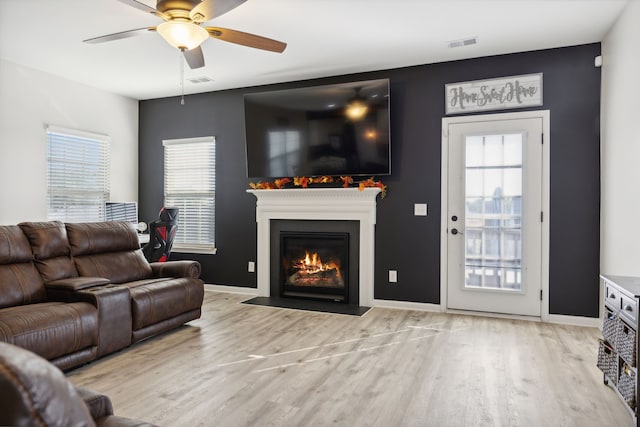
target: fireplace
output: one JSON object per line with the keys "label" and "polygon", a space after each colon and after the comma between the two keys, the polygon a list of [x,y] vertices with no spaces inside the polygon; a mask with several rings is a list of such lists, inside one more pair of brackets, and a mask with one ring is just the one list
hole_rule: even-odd
{"label": "fireplace", "polygon": [[[257,247],[257,287],[259,296],[276,297],[280,295],[280,231],[345,233],[349,233],[349,257],[347,298],[349,305],[372,306],[374,302],[374,259],[376,208],[376,197],[381,191],[377,188],[366,188],[362,191],[356,188],[311,188],[307,189],[246,190],[256,197]],[[299,225],[305,226],[302,230]]]}
{"label": "fireplace", "polygon": [[294,297],[311,298],[331,300],[337,302],[348,302],[348,279],[349,253],[348,249],[349,239],[349,233],[287,232],[280,232],[280,295],[284,297]]}
{"label": "fireplace", "polygon": [[271,220],[271,269],[271,296],[291,298],[300,298],[322,300],[357,305],[359,301],[359,225],[357,221],[330,220]]}

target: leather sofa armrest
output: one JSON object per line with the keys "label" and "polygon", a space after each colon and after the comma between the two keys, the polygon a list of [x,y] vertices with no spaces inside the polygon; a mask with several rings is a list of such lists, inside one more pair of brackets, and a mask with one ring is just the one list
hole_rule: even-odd
{"label": "leather sofa armrest", "polygon": [[45,286],[48,289],[55,290],[76,291],[96,286],[106,285],[110,283],[109,279],[98,277],[71,277],[73,278],[68,278],[51,281],[46,283]]}
{"label": "leather sofa armrest", "polygon": [[97,427],[157,427],[159,426],[142,421],[113,415],[113,410],[112,403],[109,397],[94,391],[80,387],[76,387],[76,390],[83,401],[88,408],[91,415],[95,422]]}
{"label": "leather sofa armrest", "polygon": [[114,415],[112,415],[96,420],[96,427],[158,427],[157,425],[134,419],[122,417]]}
{"label": "leather sofa armrest", "polygon": [[181,260],[179,261],[172,261],[151,263],[152,273],[154,278],[165,277],[174,277],[179,278],[183,277],[192,278],[199,278],[201,273],[201,266],[199,262],[191,260]]}
{"label": "leather sofa armrest", "polygon": [[113,408],[112,403],[109,397],[91,390],[81,387],[76,387],[76,390],[81,398],[88,408],[91,415],[94,420],[111,415],[113,415]]}

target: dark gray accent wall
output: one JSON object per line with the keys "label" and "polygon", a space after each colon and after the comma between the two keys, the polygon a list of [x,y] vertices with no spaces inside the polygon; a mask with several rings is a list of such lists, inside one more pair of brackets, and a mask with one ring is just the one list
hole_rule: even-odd
{"label": "dark gray accent wall", "polygon": [[[549,50],[536,51],[304,81],[191,95],[180,106],[179,97],[140,101],[140,218],[149,221],[155,218],[163,200],[163,139],[194,137],[212,135],[216,137],[217,156],[216,221],[217,255],[173,254],[172,259],[197,259],[202,263],[204,280],[210,284],[256,287],[256,275],[247,271],[247,262],[256,259],[255,197],[246,193],[248,181],[245,168],[243,94],[257,91],[380,78],[390,78],[391,98],[392,176],[381,178],[389,189],[387,197],[378,203],[376,234],[375,298],[436,304],[440,303],[440,258],[441,119],[445,116],[444,86],[448,83],[542,72],[544,76],[544,105],[538,109],[550,109],[551,173],[550,212],[546,219],[550,222],[550,314],[598,317],[599,279],[600,121],[600,70],[593,65],[595,56],[600,55],[600,43]],[[413,203],[429,203],[428,217],[413,216]],[[398,270],[398,284],[387,284],[388,269]]]}

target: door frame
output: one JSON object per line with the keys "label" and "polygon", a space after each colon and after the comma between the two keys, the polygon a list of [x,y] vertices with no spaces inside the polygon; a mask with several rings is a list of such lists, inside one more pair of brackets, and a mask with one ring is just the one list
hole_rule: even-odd
{"label": "door frame", "polygon": [[[449,140],[448,129],[450,124],[471,123],[491,121],[538,118],[542,119],[543,144],[542,149],[542,209],[543,215],[541,245],[541,288],[542,292],[541,307],[541,321],[549,321],[549,239],[550,203],[550,110],[537,110],[535,111],[488,114],[466,116],[442,117],[441,176],[441,247],[440,252],[441,256],[440,275],[440,306],[442,312],[458,312],[458,310],[448,308],[447,294],[448,274],[448,171],[449,158],[448,153]],[[509,317],[522,317],[514,315],[505,315]]]}

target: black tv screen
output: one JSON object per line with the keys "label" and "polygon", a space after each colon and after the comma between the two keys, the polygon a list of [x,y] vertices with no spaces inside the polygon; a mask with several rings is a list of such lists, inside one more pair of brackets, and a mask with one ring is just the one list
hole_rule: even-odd
{"label": "black tv screen", "polygon": [[361,176],[390,175],[391,169],[389,118],[389,79],[373,80],[248,94],[244,96],[247,172],[248,178],[270,178],[304,176]]}

